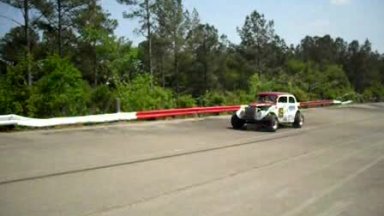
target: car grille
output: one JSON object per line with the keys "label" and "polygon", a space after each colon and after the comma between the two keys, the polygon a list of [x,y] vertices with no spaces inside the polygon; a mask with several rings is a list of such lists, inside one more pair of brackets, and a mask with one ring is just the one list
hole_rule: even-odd
{"label": "car grille", "polygon": [[245,119],[255,119],[256,115],[256,108],[254,107],[246,107],[245,110]]}

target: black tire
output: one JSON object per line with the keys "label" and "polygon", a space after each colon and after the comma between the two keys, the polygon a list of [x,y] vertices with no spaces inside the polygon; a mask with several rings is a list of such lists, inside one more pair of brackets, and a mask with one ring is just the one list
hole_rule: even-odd
{"label": "black tire", "polygon": [[279,124],[277,117],[275,115],[271,115],[269,119],[268,127],[267,127],[270,132],[276,132],[277,128],[278,130]]}
{"label": "black tire", "polygon": [[236,114],[233,114],[231,120],[232,127],[235,129],[240,129],[244,126],[245,122],[245,121],[239,118],[238,117]]}
{"label": "black tire", "polygon": [[301,128],[304,124],[304,116],[300,113],[302,112],[297,112],[295,116],[294,122],[293,125],[294,128]]}

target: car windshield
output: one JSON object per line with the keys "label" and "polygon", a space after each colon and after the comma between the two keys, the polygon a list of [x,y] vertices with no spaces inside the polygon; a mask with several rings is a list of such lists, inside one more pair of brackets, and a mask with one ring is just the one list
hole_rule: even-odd
{"label": "car windshield", "polygon": [[276,98],[278,98],[274,95],[260,95],[259,94],[258,99],[257,101],[263,103],[274,103],[276,102]]}

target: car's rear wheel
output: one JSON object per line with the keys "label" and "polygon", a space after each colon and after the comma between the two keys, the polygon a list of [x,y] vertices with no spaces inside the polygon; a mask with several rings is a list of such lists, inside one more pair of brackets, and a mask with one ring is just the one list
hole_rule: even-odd
{"label": "car's rear wheel", "polygon": [[268,130],[272,132],[276,132],[277,128],[278,130],[279,123],[277,117],[275,115],[271,115],[269,120],[268,129]]}
{"label": "car's rear wheel", "polygon": [[245,122],[245,121],[241,119],[235,114],[233,114],[231,120],[232,127],[235,129],[240,129],[244,126]]}
{"label": "car's rear wheel", "polygon": [[304,122],[304,116],[300,113],[302,112],[297,112],[295,116],[295,119],[293,125],[294,128],[301,128],[303,126]]}

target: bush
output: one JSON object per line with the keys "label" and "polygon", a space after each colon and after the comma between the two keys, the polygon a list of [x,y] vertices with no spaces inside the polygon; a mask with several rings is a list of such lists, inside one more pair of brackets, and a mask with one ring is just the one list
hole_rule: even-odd
{"label": "bush", "polygon": [[226,99],[224,93],[221,93],[217,91],[208,91],[202,96],[201,101],[202,99],[202,105],[205,106],[218,106],[225,105]]}
{"label": "bush", "polygon": [[302,102],[310,100],[310,96],[303,90],[300,87],[296,86],[290,86],[288,92],[293,94],[296,98],[298,102]]}
{"label": "bush", "polygon": [[364,90],[362,97],[363,101],[368,102],[377,102],[384,101],[384,87],[378,84],[375,84],[370,87]]}
{"label": "bush", "polygon": [[286,66],[286,69],[290,75],[284,79],[293,82],[289,91],[297,95],[298,99],[302,101],[308,100],[325,99],[335,99],[348,95],[352,96],[353,90],[346,74],[342,67],[338,65],[332,64],[325,65],[321,65],[311,62],[304,62],[297,60],[289,60]]}
{"label": "bush", "polygon": [[245,91],[241,90],[231,92],[227,91],[222,92],[216,91],[207,91],[201,98],[202,104],[200,105],[205,106],[213,106],[230,105],[247,104],[255,100],[255,97],[254,97],[250,95]]}
{"label": "bush", "polygon": [[68,60],[55,56],[50,56],[42,63],[42,74],[46,74],[33,86],[31,96],[28,102],[29,111],[31,116],[40,117],[67,116],[81,115],[87,113],[87,104],[90,96],[88,95],[89,89],[86,83],[82,79],[81,74]]}
{"label": "bush", "polygon": [[155,85],[151,87],[151,77],[147,75],[139,75],[129,83],[124,82],[117,84],[117,95],[121,101],[122,111],[138,111],[143,110],[166,109],[175,107],[175,100],[172,91]]}
{"label": "bush", "polygon": [[23,61],[16,65],[17,66],[12,66],[8,67],[7,74],[0,77],[0,114],[14,114],[25,115],[28,113],[27,106],[27,101],[30,96],[30,87],[28,86],[27,61]]}
{"label": "bush", "polygon": [[185,108],[194,107],[196,106],[196,100],[190,95],[184,95],[180,96],[177,100],[177,107],[181,108]]}
{"label": "bush", "polygon": [[256,73],[255,74],[251,76],[249,82],[248,81],[249,87],[249,93],[255,97],[259,92],[267,90],[271,90],[271,83],[264,80]]}
{"label": "bush", "polygon": [[255,95],[251,95],[246,92],[242,90],[238,90],[236,91],[230,92],[226,92],[225,95],[226,101],[224,102],[228,105],[235,105],[248,104],[257,100]]}
{"label": "bush", "polygon": [[115,104],[116,100],[116,97],[113,91],[110,90],[109,86],[105,85],[101,85],[93,89],[91,95],[90,100],[92,113],[106,113],[115,112],[116,110]]}

